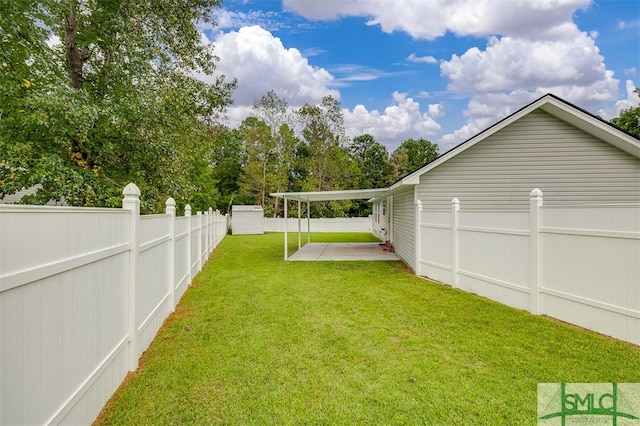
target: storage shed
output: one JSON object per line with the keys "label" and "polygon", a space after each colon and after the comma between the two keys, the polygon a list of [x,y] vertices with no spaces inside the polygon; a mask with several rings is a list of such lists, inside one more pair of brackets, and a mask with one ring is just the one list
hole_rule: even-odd
{"label": "storage shed", "polygon": [[264,213],[262,207],[259,205],[232,205],[232,217],[231,221],[232,225],[232,235],[249,235],[264,234]]}

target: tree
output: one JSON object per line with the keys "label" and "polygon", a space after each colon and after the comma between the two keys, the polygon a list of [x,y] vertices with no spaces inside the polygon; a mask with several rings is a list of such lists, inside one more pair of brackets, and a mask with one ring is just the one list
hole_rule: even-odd
{"label": "tree", "polygon": [[[370,134],[364,134],[354,138],[348,147],[351,160],[355,167],[355,189],[381,188],[387,185],[387,174],[389,170],[389,155],[385,146],[379,143]],[[365,216],[371,213],[371,205],[363,200],[354,200],[350,214],[354,216]]]}
{"label": "tree", "polygon": [[245,203],[261,205],[266,213],[268,198],[273,179],[273,173],[276,164],[275,157],[275,142],[272,136],[271,130],[264,121],[252,116],[244,120],[240,127],[243,138],[244,149],[247,155],[247,163],[243,168],[239,183],[240,194]]}
{"label": "tree", "polygon": [[[639,138],[640,138],[640,105],[634,108],[630,108],[625,110],[621,112],[619,117],[612,119],[611,122],[618,127]],[[640,97],[640,88],[635,88],[634,93]]]}
{"label": "tree", "polygon": [[393,153],[391,157],[391,171],[389,178],[391,183],[401,177],[418,169],[437,158],[438,154],[438,145],[424,139],[415,140],[413,139],[408,139],[401,144]]}
{"label": "tree", "polygon": [[355,137],[349,146],[349,152],[353,161],[355,161],[360,171],[358,182],[358,189],[377,188],[381,188],[385,186],[387,182],[386,176],[389,166],[389,155],[386,147],[378,142],[369,134],[365,134],[360,136]]}
{"label": "tree", "polygon": [[[298,147],[298,153],[305,153],[307,157],[298,157],[305,162],[301,167],[306,168],[306,176],[301,185],[303,191],[317,191],[338,190],[352,188],[354,172],[350,165],[348,151],[343,145],[345,138],[343,123],[343,114],[339,102],[330,96],[325,96],[320,105],[305,105],[297,112],[302,128],[302,138],[307,147]],[[343,202],[315,203],[313,207],[315,214],[322,216],[342,216],[351,205],[349,201]]]}
{"label": "tree", "polygon": [[[271,137],[273,141],[274,167],[270,181],[274,184],[269,188],[269,192],[285,192],[289,182],[289,170],[291,166],[296,140],[288,123],[290,120],[287,101],[283,98],[279,97],[274,91],[270,91],[259,100],[254,103],[253,107],[254,115],[265,123],[271,129]],[[274,217],[279,215],[281,211],[283,201],[278,198],[272,198],[273,205],[268,210],[273,213]]]}
{"label": "tree", "polygon": [[[0,151],[6,153],[0,165],[0,197],[26,187],[38,186],[38,192],[25,201],[42,203],[52,200],[63,200],[70,205],[120,205],[121,189],[130,181],[135,181],[143,192],[142,211],[162,211],[166,196],[182,197],[211,183],[212,175],[205,161],[188,161],[194,155],[204,158],[213,137],[214,121],[223,113],[236,82],[227,83],[221,75],[208,85],[194,78],[195,73],[212,74],[216,68],[212,47],[201,44],[201,36],[195,25],[197,21],[210,21],[211,8],[219,6],[221,0],[120,0],[91,2],[78,0],[33,2],[17,0],[0,5],[0,36],[3,40],[0,87]],[[206,199],[213,201],[216,197],[211,193]]]}
{"label": "tree", "polygon": [[242,174],[243,166],[247,165],[247,156],[242,143],[242,132],[238,129],[230,129],[225,126],[220,126],[215,133],[215,139],[212,148],[211,166],[213,173],[213,178],[216,182],[216,187],[220,195],[218,206],[221,212],[226,213],[230,213],[235,198],[238,197],[239,189],[239,181]]}

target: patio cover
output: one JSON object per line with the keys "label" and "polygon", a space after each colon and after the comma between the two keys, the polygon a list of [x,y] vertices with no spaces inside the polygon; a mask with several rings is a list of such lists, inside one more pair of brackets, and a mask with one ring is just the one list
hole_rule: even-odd
{"label": "patio cover", "polygon": [[381,188],[379,189],[345,190],[339,191],[296,192],[291,192],[271,193],[270,196],[284,199],[284,215],[285,221],[284,244],[284,257],[286,261],[288,257],[288,245],[287,212],[288,208],[287,204],[288,200],[298,201],[298,249],[301,249],[301,202],[307,202],[307,242],[310,242],[310,201],[337,201],[342,200],[365,199],[369,200],[378,197],[383,193],[388,191],[388,188]]}
{"label": "patio cover", "polygon": [[316,201],[333,201],[359,199],[371,199],[379,196],[384,192],[388,191],[387,187],[378,189],[347,190],[337,191],[300,192],[294,192],[270,193],[272,197],[286,198],[285,199],[305,202]]}

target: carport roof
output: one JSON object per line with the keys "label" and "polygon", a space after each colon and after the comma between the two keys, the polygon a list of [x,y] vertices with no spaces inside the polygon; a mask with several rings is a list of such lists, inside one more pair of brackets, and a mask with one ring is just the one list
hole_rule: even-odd
{"label": "carport roof", "polygon": [[312,201],[334,201],[341,200],[364,199],[370,199],[378,197],[389,189],[386,188],[382,188],[378,189],[349,190],[335,191],[302,192],[293,192],[271,193],[271,197],[285,198],[289,200],[309,202]]}

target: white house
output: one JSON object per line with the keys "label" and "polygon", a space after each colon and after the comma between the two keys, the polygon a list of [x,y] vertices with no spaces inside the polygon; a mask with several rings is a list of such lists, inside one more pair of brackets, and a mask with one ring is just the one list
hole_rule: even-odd
{"label": "white house", "polygon": [[640,140],[581,109],[552,95],[547,94],[397,182],[374,200],[374,230],[379,229],[378,236],[392,243],[396,253],[415,273],[535,314],[543,314],[640,345]]}
{"label": "white house", "polygon": [[549,93],[497,123],[418,170],[401,179],[391,186],[388,192],[374,201],[374,212],[384,211],[383,215],[374,214],[374,229],[384,229],[396,252],[412,269],[416,270],[415,205],[419,199],[425,210],[449,209],[453,198],[458,198],[465,207],[477,209],[497,209],[510,210],[528,208],[530,191],[536,187],[544,193],[544,205],[606,204],[611,203],[640,203],[640,140],[622,131],[593,115]]}
{"label": "white house", "polygon": [[[543,314],[640,345],[640,139],[549,93],[524,107],[385,189],[353,191],[358,197],[369,196],[373,206],[373,234],[393,245],[396,254],[419,275],[537,314]],[[302,202],[342,196],[328,192],[312,194],[313,199],[306,193],[271,194]]]}

